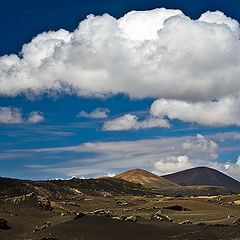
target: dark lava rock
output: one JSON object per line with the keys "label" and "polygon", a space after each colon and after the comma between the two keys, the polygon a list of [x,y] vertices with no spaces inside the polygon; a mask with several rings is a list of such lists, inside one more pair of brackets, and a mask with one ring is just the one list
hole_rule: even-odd
{"label": "dark lava rock", "polygon": [[85,214],[81,212],[78,212],[74,218],[73,220],[75,220],[81,218],[85,216]]}
{"label": "dark lava rock", "polygon": [[163,207],[164,209],[168,209],[178,211],[190,211],[190,209],[182,207],[181,205],[173,205],[171,206]]}
{"label": "dark lava rock", "polygon": [[0,229],[3,229],[6,230],[11,228],[7,225],[7,221],[3,218],[0,218]]}
{"label": "dark lava rock", "polygon": [[43,210],[48,211],[52,211],[53,207],[52,209],[51,202],[49,200],[43,197],[38,196],[38,207],[42,209]]}

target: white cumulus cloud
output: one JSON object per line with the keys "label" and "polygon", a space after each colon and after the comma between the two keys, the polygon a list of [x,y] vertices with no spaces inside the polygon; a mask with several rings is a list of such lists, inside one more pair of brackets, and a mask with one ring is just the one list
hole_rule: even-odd
{"label": "white cumulus cloud", "polygon": [[151,117],[146,119],[147,120],[139,121],[138,122],[138,118],[136,115],[130,114],[126,114],[122,116],[115,119],[111,120],[105,122],[102,129],[104,130],[111,131],[118,131],[136,129],[141,129],[157,127],[168,128],[170,127],[170,125],[168,121],[164,119],[160,118],[155,118]]}
{"label": "white cumulus cloud", "polygon": [[103,130],[116,131],[124,130],[137,129],[139,128],[137,120],[137,116],[130,114],[126,114],[122,116],[113,120],[106,121],[104,124],[103,129]]}
{"label": "white cumulus cloud", "polygon": [[28,121],[30,123],[39,123],[44,121],[45,119],[43,116],[43,114],[39,112],[34,111],[29,114],[27,122]]}
{"label": "white cumulus cloud", "polygon": [[8,124],[12,124],[27,123],[39,123],[43,121],[44,121],[44,119],[43,114],[39,112],[33,111],[29,114],[27,119],[23,117],[23,114],[21,110],[22,109],[10,107],[0,107],[0,123]]}
{"label": "white cumulus cloud", "polygon": [[17,108],[5,107],[0,107],[0,123],[6,123],[8,124],[13,123],[11,124],[16,123],[21,123],[23,122],[21,110]]}
{"label": "white cumulus cloud", "polygon": [[201,15],[201,18],[200,16],[199,20],[204,22],[211,23],[222,24],[229,27],[230,28],[232,32],[236,34],[236,36],[239,36],[239,24],[236,20],[232,19],[229,17],[225,16],[222,12],[218,11],[215,11],[214,14],[212,12],[208,11]]}
{"label": "white cumulus cloud", "polygon": [[154,164],[154,172],[155,174],[159,174],[161,175],[184,170],[190,168],[194,167],[194,163],[192,163],[187,155],[181,155],[177,156],[168,156],[164,158],[161,159],[155,163]]}
{"label": "white cumulus cloud", "polygon": [[98,108],[89,113],[84,112],[86,111],[81,111],[77,116],[77,117],[92,118],[97,118],[101,119],[102,118],[106,118],[109,116],[106,114],[110,112],[109,109],[103,108]]}
{"label": "white cumulus cloud", "polygon": [[205,101],[237,94],[240,90],[240,52],[239,25],[237,21],[226,16],[220,12],[206,12],[199,19],[193,20],[186,16],[179,10],[167,10],[162,8],[148,11],[131,11],[118,20],[107,14],[100,16],[90,15],[79,24],[78,28],[71,32],[64,30],[52,31],[41,33],[33,38],[31,42],[23,45],[20,56],[13,54],[0,57],[0,95],[7,96],[14,96],[24,93],[40,94],[44,92],[57,92],[74,93],[80,96],[97,97],[121,93],[127,94],[131,97],[140,98],[148,97],[195,101]]}
{"label": "white cumulus cloud", "polygon": [[239,109],[240,101],[240,96],[236,96],[234,97],[226,97],[216,101],[201,102],[193,103],[184,101],[176,100],[171,100],[161,99],[154,101],[151,107],[151,114],[156,117],[162,117],[166,116],[171,119],[179,119],[185,122],[194,122],[203,125],[208,125],[213,126],[217,125],[221,126],[230,125],[234,124],[240,126],[240,107]]}
{"label": "white cumulus cloud", "polygon": [[210,140],[207,139],[207,138],[200,134],[197,134],[195,139],[190,139],[182,143],[183,150],[184,149],[189,150],[189,149],[194,150],[205,151],[214,151],[216,150],[218,146],[214,141]]}
{"label": "white cumulus cloud", "polygon": [[215,161],[213,162],[209,162],[209,166],[218,170],[224,172],[224,173],[236,178],[239,179],[240,171],[240,156],[238,156],[237,161],[232,163],[230,162],[219,162]]}

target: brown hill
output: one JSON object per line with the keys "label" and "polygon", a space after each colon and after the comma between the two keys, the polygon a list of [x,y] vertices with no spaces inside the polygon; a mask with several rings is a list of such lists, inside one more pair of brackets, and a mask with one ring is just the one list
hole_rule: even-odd
{"label": "brown hill", "polygon": [[240,182],[239,182],[232,178],[214,169],[213,169],[206,167],[198,167],[190,169],[171,174],[163,176],[162,177],[168,180],[176,183],[182,186],[197,186],[201,185],[216,186],[220,186],[240,191]]}
{"label": "brown hill", "polygon": [[156,175],[144,170],[140,169],[133,169],[135,170],[130,170],[114,176],[114,178],[118,178],[131,182],[135,183],[139,183],[148,188],[156,188],[154,189],[165,187],[175,187],[179,186],[179,185],[175,183]]}

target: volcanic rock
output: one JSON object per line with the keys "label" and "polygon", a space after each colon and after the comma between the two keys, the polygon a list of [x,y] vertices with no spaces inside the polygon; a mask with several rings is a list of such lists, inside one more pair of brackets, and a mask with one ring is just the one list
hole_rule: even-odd
{"label": "volcanic rock", "polygon": [[159,211],[154,214],[150,215],[149,219],[155,219],[160,221],[164,221],[173,222],[172,218],[168,217],[170,216],[164,215],[161,211],[160,209]]}
{"label": "volcanic rock", "polygon": [[164,209],[168,209],[178,211],[189,211],[190,209],[182,207],[181,205],[175,205],[171,206],[163,207]]}
{"label": "volcanic rock", "polygon": [[7,221],[3,218],[0,218],[0,229],[3,229],[6,230],[11,228],[7,225]]}
{"label": "volcanic rock", "polygon": [[49,200],[43,197],[38,196],[38,207],[42,209],[43,210],[48,211],[52,211],[53,207],[52,209],[51,202]]}
{"label": "volcanic rock", "polygon": [[78,212],[74,218],[73,220],[75,220],[81,218],[85,216],[85,214],[81,212]]}
{"label": "volcanic rock", "polygon": [[46,222],[44,225],[40,226],[36,226],[34,230],[32,231],[35,232],[36,232],[44,229],[51,226],[51,222]]}
{"label": "volcanic rock", "polygon": [[133,215],[128,217],[124,220],[127,221],[136,222],[137,221],[137,217]]}
{"label": "volcanic rock", "polygon": [[181,224],[191,224],[193,223],[189,220],[185,220],[185,221],[178,223]]}

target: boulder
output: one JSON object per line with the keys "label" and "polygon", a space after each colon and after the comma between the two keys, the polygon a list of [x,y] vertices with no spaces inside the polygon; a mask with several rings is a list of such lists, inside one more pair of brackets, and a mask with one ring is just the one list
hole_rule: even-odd
{"label": "boulder", "polygon": [[137,221],[137,217],[133,215],[128,217],[124,220],[127,221],[136,222]]}
{"label": "boulder", "polygon": [[94,211],[93,214],[98,215],[98,214],[102,214],[104,211],[104,209],[98,209]]}
{"label": "boulder", "polygon": [[185,220],[185,221],[178,223],[181,224],[191,224],[193,223],[189,220]]}
{"label": "boulder", "polygon": [[49,200],[43,197],[38,196],[38,207],[45,211],[52,211],[53,207],[52,209],[51,202]]}
{"label": "boulder", "polygon": [[172,218],[171,218],[168,216],[163,214],[161,210],[160,210],[154,214],[151,214],[149,218],[150,219],[155,219],[160,221],[164,221],[173,222]]}
{"label": "boulder", "polygon": [[156,212],[155,215],[160,216],[164,215],[163,214],[161,210],[160,210]]}
{"label": "boulder", "polygon": [[112,217],[113,220],[116,220],[123,221],[124,219],[120,217]]}
{"label": "boulder", "polygon": [[110,211],[106,211],[103,209],[98,209],[100,210],[96,210],[92,213],[95,215],[103,216],[108,217],[112,217],[112,213]]}
{"label": "boulder", "polygon": [[7,225],[7,221],[3,218],[0,218],[0,229],[3,229],[6,230],[11,228]]}
{"label": "boulder", "polygon": [[103,216],[108,217],[112,217],[112,213],[109,211],[104,211],[102,214]]}
{"label": "boulder", "polygon": [[159,216],[156,216],[156,220],[163,221],[163,218]]}
{"label": "boulder", "polygon": [[34,230],[32,231],[35,232],[36,232],[44,229],[51,226],[51,222],[45,222],[47,223],[43,223],[45,224],[41,226],[36,226]]}
{"label": "boulder", "polygon": [[163,216],[163,221],[164,219],[169,222],[173,222],[173,219],[166,215]]}
{"label": "boulder", "polygon": [[122,206],[127,206],[129,204],[127,202],[117,201],[116,204]]}
{"label": "boulder", "polygon": [[10,201],[14,203],[15,204],[21,204],[28,201],[32,198],[33,198],[34,194],[34,192],[24,195],[18,196],[16,196],[12,198],[7,198],[6,201]]}
{"label": "boulder", "polygon": [[81,218],[85,216],[85,214],[81,212],[78,212],[74,218],[73,220],[75,220]]}

